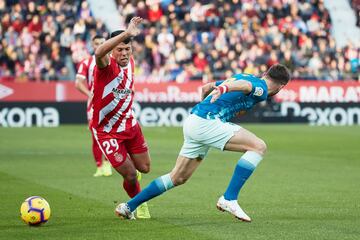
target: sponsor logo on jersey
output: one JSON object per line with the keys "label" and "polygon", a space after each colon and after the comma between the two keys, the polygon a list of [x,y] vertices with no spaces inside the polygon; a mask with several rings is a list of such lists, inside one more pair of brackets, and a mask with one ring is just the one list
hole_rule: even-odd
{"label": "sponsor logo on jersey", "polygon": [[132,90],[130,89],[120,89],[114,88],[113,87],[112,92],[115,98],[120,99],[125,99],[128,95],[132,93]]}
{"label": "sponsor logo on jersey", "polygon": [[260,87],[255,87],[255,90],[253,95],[258,96],[259,96],[259,97],[263,95],[264,92],[262,88]]}

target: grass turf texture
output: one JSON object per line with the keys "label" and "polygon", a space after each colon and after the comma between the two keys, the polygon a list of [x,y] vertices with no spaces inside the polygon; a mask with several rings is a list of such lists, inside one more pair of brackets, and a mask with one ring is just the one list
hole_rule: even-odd
{"label": "grass turf texture", "polygon": [[[212,150],[189,182],[181,187],[174,189],[149,203],[152,220],[122,221],[115,217],[113,212],[116,203],[129,199],[122,188],[122,178],[116,174],[111,177],[96,178],[92,177],[95,167],[90,152],[90,136],[85,126],[65,126],[57,128],[26,128],[18,129],[0,128],[0,239],[176,239],[359,239],[360,233],[360,149],[359,145],[360,127],[312,127],[300,125],[247,125],[245,126],[267,142],[269,150],[264,160],[242,190],[240,200],[241,205],[254,220],[249,224],[241,222],[227,214],[220,212],[215,208],[215,203],[226,187],[240,154]],[[182,142],[182,133],[180,128],[145,128],[144,133],[150,146],[152,161],[151,173],[143,176],[142,187],[154,178],[168,172],[173,166]],[[38,195],[47,199],[52,209],[52,215],[48,223],[40,227],[28,227],[20,220],[19,209],[23,200],[32,195]]]}

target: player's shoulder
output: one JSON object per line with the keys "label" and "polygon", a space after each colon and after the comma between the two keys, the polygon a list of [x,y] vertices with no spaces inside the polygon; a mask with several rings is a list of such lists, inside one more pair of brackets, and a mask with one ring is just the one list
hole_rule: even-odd
{"label": "player's shoulder", "polygon": [[266,83],[265,80],[256,77],[251,80],[252,88],[252,92],[251,92],[254,97],[258,97],[262,100],[264,100],[267,98],[268,94],[268,88]]}
{"label": "player's shoulder", "polygon": [[251,96],[258,97],[262,99],[266,99],[267,97],[267,86],[265,81],[261,78],[251,74],[241,73],[233,75],[234,80],[241,80],[250,82],[252,86]]}
{"label": "player's shoulder", "polygon": [[262,79],[258,77],[255,76],[255,75],[244,73],[237,73],[239,74],[234,74],[231,78],[236,81],[237,80],[244,80],[252,82],[253,81],[261,81]]}
{"label": "player's shoulder", "polygon": [[[95,66],[94,71],[100,73],[100,72],[104,74],[110,72],[115,71],[115,70],[117,67],[117,63],[114,57],[110,54],[109,57],[109,61],[107,65],[103,67],[99,67],[96,63]],[[96,59],[95,60],[96,62]]]}
{"label": "player's shoulder", "polygon": [[234,74],[233,77],[234,81],[241,80],[250,82],[253,85],[261,86],[265,88],[267,87],[265,81],[261,78],[251,74],[244,73]]}

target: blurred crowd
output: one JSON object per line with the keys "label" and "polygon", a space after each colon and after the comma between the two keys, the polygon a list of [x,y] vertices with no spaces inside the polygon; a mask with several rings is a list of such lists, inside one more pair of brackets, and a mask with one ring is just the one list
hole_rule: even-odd
{"label": "blurred crowd", "polygon": [[282,63],[289,67],[295,78],[304,79],[316,79],[330,81],[359,79],[359,46],[349,45],[343,48],[338,48],[330,33],[331,20],[322,0],[228,0],[201,0],[195,1],[185,0],[163,1],[159,4],[155,1],[137,1],[118,0],[119,11],[126,22],[132,15],[139,15],[148,20],[144,32],[143,39],[138,39],[139,43],[135,45],[135,50],[140,67],[141,74],[145,81],[173,81],[184,82],[196,79],[208,80],[228,77],[234,72],[244,72],[257,75],[263,72],[271,65],[275,63]]}
{"label": "blurred crowd", "polygon": [[[235,72],[242,72],[259,75],[274,63],[282,63],[289,67],[294,78],[303,79],[315,79],[327,81],[346,80],[359,80],[359,70],[360,46],[349,43],[346,47],[339,48],[331,35],[331,20],[322,0],[161,0],[117,0],[118,10],[122,23],[126,23],[135,15],[143,17],[145,21],[141,35],[135,38],[133,45],[134,54],[137,64],[136,72],[138,81],[147,82],[160,82],[169,81],[184,82],[199,80],[205,82],[229,77]],[[0,77],[36,80],[72,80],[78,62],[91,54],[90,39],[96,34],[102,34],[107,37],[106,28],[101,21],[93,18],[86,1],[8,1],[0,0],[1,25],[0,30]]]}
{"label": "blurred crowd", "polygon": [[99,20],[92,17],[89,7],[86,1],[77,0],[73,1],[37,0],[33,1],[21,0],[0,0],[0,13],[1,17],[0,32],[0,78],[19,81],[43,81],[74,80],[75,71],[78,63],[83,59],[91,55],[91,38],[97,34],[103,34],[106,38],[108,35],[107,30],[104,24]]}

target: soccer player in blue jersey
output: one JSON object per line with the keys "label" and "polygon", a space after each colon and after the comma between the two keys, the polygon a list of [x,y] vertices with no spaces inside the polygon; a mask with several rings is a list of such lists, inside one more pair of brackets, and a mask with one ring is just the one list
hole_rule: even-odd
{"label": "soccer player in blue jersey", "polygon": [[115,210],[116,214],[121,217],[127,219],[134,219],[133,211],[142,203],[147,201],[167,191],[176,186],[183,184],[188,180],[199,165],[206,156],[210,147],[229,151],[244,152],[235,167],[234,173],[226,190],[217,203],[217,208],[222,211],[226,211],[243,221],[250,222],[251,218],[242,210],[237,201],[240,190],[263,158],[267,147],[264,141],[249,131],[239,126],[229,122],[237,113],[250,110],[256,104],[279,92],[290,80],[290,74],[287,68],[279,63],[270,67],[268,71],[260,78],[247,74],[236,74],[231,78],[227,80],[207,84],[203,86],[203,100],[193,108],[190,115],[185,121],[183,126],[184,142],[175,165],[172,171],[152,181],[149,185],[133,198],[126,203],[122,203],[117,206]]}

